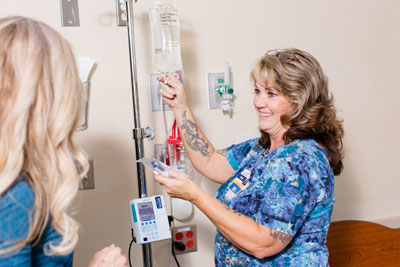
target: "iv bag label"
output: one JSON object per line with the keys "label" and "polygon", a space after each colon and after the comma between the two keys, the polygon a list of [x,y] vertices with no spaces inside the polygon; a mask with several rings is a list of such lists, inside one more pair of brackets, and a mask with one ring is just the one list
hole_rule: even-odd
{"label": "iv bag label", "polygon": [[180,29],[178,13],[176,8],[172,5],[168,3],[162,3],[162,1],[152,6],[149,11],[150,17],[150,21],[153,39],[153,60],[152,67],[154,71],[167,72],[173,72],[182,68],[182,64],[180,48]]}

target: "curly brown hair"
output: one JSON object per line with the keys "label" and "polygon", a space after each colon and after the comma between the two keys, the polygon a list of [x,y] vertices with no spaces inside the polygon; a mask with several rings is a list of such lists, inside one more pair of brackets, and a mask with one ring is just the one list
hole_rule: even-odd
{"label": "curly brown hair", "polygon": [[[250,75],[251,80],[255,83],[259,81],[262,85],[267,83],[272,84],[274,88],[288,98],[292,104],[293,109],[286,114],[281,116],[281,124],[290,126],[283,138],[286,145],[296,139],[313,139],[319,143],[327,152],[330,165],[335,175],[339,175],[343,169],[343,145],[342,141],[344,133],[342,125],[343,121],[337,118],[332,94],[328,91],[328,80],[317,60],[307,52],[292,48],[278,50],[270,50],[261,58],[257,62]],[[268,133],[261,131],[260,145],[265,148],[270,145],[270,138]]]}

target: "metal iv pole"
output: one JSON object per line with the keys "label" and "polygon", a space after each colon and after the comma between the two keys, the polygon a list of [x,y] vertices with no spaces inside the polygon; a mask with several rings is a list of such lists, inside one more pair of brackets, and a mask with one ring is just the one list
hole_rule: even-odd
{"label": "metal iv pole", "polygon": [[[137,80],[136,57],[135,46],[134,33],[133,4],[133,0],[123,0],[126,4],[126,18],[128,34],[129,48],[130,64],[131,76],[131,80],[133,103],[133,111],[135,128],[133,130],[133,138],[135,139],[135,143],[136,159],[140,159],[144,157],[143,137],[151,138],[150,134],[153,134],[153,138],[155,133],[148,133],[150,126],[145,129],[141,128],[140,121]],[[147,197],[146,181],[145,176],[144,165],[137,163],[138,183],[139,197],[142,198]],[[144,267],[152,267],[151,250],[151,246],[148,242],[147,244],[142,244],[143,254]]]}

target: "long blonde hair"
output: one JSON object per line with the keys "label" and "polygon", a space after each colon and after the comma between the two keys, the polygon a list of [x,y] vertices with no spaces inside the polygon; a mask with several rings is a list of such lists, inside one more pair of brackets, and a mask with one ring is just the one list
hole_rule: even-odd
{"label": "long blonde hair", "polygon": [[74,55],[68,42],[56,31],[46,24],[24,17],[9,17],[0,19],[0,195],[4,194],[20,174],[24,174],[35,194],[34,208],[30,224],[30,230],[26,238],[18,242],[11,247],[0,251],[0,255],[18,250],[30,242],[38,242],[50,217],[52,226],[63,238],[59,244],[47,243],[45,253],[49,255],[64,255],[73,251],[78,239],[78,223],[68,215],[67,211],[77,193],[80,181],[88,169],[87,157],[73,142],[74,131],[79,126],[85,93],[79,77]]}

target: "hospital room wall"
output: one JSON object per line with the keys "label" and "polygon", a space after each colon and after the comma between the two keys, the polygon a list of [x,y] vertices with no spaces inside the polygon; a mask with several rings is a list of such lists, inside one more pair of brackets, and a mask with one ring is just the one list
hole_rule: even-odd
{"label": "hospital room wall", "polygon": [[[252,105],[253,89],[248,77],[252,64],[269,49],[280,47],[295,47],[308,51],[319,60],[330,80],[330,88],[335,97],[339,116],[343,118],[346,133],[344,143],[346,155],[344,173],[335,179],[337,200],[332,220],[357,219],[377,221],[399,228],[400,181],[399,172],[400,130],[399,111],[400,88],[398,83],[400,55],[399,18],[400,2],[396,0],[321,1],[317,0],[291,1],[254,0],[240,1],[225,0],[213,1],[178,0],[178,11],[180,15],[182,56],[189,100],[201,128],[217,148],[227,147],[240,138],[258,136],[256,115]],[[78,133],[78,140],[86,149],[94,163],[95,189],[80,192],[75,210],[82,227],[80,238],[75,257],[75,266],[86,266],[94,251],[112,243],[121,246],[126,254],[131,238],[129,200],[138,197],[134,151],[132,101],[130,85],[127,33],[125,28],[116,26],[114,0],[79,0],[81,27],[64,28],[60,26],[59,1],[1,0],[0,5],[0,16],[13,15],[25,15],[44,21],[60,31],[73,45],[77,55],[95,58],[97,63],[92,79],[88,130]],[[151,70],[151,38],[147,10],[150,1],[139,0],[135,7],[135,27],[140,107],[142,127],[149,124],[155,127],[157,135],[153,142],[144,140],[146,156],[153,156],[152,144],[164,142],[161,112],[150,112],[149,97],[149,74]],[[234,118],[222,115],[221,111],[207,109],[206,72],[223,72],[225,60],[231,64],[236,98]],[[199,234],[199,252],[178,256],[182,266],[212,266],[215,228],[199,210],[195,209],[194,217],[178,224],[197,223]],[[168,260],[168,242],[153,243],[153,265],[163,267]],[[218,186],[197,175],[196,179],[205,190],[213,195]],[[160,187],[154,183],[152,175],[147,173],[148,194],[162,194]],[[133,244],[132,255],[134,266],[142,266],[141,247]],[[172,113],[166,112],[168,126],[172,125]]]}

